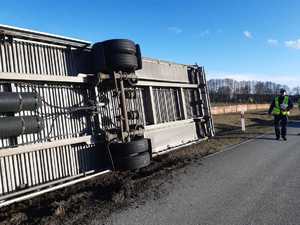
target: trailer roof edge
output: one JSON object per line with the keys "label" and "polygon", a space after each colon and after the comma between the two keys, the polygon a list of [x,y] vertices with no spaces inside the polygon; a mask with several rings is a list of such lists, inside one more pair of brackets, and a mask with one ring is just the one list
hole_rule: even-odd
{"label": "trailer roof edge", "polygon": [[[160,63],[159,62],[170,64],[178,65],[182,66],[191,67],[195,66],[195,64],[188,64],[180,63],[172,61],[162,59],[158,59],[150,57],[145,57],[147,56],[143,57],[143,59],[150,61],[156,62]],[[196,66],[202,67],[202,65],[198,65]]]}
{"label": "trailer roof edge", "polygon": [[86,47],[91,45],[91,42],[79,39],[66,37],[64,36],[56,35],[52,34],[28,29],[20,28],[12,26],[0,24],[0,34],[11,35],[11,36],[23,39],[31,40],[40,41],[62,45],[66,45],[74,47]]}

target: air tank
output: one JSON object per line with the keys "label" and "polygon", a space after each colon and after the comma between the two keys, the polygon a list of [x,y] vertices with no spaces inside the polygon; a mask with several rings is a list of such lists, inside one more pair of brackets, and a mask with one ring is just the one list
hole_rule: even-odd
{"label": "air tank", "polygon": [[24,116],[16,117],[11,116],[7,117],[1,117],[0,120],[0,137],[4,138],[13,137],[19,136],[19,135],[36,133],[40,132],[43,129],[44,125],[42,118],[37,116]]}
{"label": "air tank", "polygon": [[30,93],[22,92],[18,93],[14,92],[0,92],[0,112],[3,113],[13,112],[28,111],[33,111],[37,109],[41,106],[41,100],[40,96],[36,93]]}

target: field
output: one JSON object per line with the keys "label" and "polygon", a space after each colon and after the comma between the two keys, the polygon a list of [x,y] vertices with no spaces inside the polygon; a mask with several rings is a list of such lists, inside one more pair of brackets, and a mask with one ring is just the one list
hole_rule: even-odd
{"label": "field", "polygon": [[[216,132],[216,136],[204,142],[179,149],[178,150],[155,158],[150,166],[139,171],[135,172],[114,172],[74,186],[70,187],[30,200],[19,203],[0,210],[0,225],[15,224],[13,225],[24,224],[48,225],[57,224],[104,224],[104,222],[113,211],[121,209],[135,202],[140,202],[141,204],[149,199],[157,199],[169,190],[160,189],[160,183],[159,178],[165,178],[165,180],[172,180],[172,177],[176,176],[176,170],[183,169],[187,165],[195,163],[201,164],[201,160],[205,156],[222,150],[227,147],[237,144],[252,138],[257,138],[263,134],[273,132],[272,121],[272,116],[267,115],[263,110],[258,112],[248,112],[245,114],[246,120],[246,132],[242,132],[240,126],[240,114],[219,115],[214,117]],[[298,110],[294,110],[289,119],[300,119],[300,115]],[[97,217],[97,221],[92,219]]]}

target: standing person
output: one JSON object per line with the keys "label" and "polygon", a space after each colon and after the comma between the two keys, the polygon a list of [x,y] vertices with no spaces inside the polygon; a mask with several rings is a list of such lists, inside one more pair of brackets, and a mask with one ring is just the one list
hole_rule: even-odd
{"label": "standing person", "polygon": [[[280,89],[280,95],[275,97],[275,98],[270,106],[269,110],[269,114],[273,113],[274,117],[274,123],[276,138],[276,140],[280,140],[280,136],[282,137],[285,142],[287,140],[286,136],[287,132],[287,126],[289,111],[293,108],[293,104],[288,95],[287,94],[285,89]],[[281,130],[280,128],[281,125]]]}

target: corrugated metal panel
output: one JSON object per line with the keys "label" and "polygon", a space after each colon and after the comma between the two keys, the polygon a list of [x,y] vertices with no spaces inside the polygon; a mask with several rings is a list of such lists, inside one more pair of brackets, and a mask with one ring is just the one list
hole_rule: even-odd
{"label": "corrugated metal panel", "polygon": [[156,107],[155,106],[156,111],[155,111],[157,119],[157,123],[165,123],[179,120],[183,120],[182,106],[182,102],[180,100],[180,93],[179,95],[180,90],[177,88],[166,88],[154,87],[153,90],[154,100]]}
{"label": "corrugated metal panel", "polygon": [[0,43],[0,72],[9,72],[29,74],[57,75],[62,76],[74,76],[81,72],[89,72],[89,59],[87,56],[86,51],[90,50],[79,50],[69,47],[58,46],[36,42],[25,41],[17,40],[7,40]]}
{"label": "corrugated metal panel", "polygon": [[[188,119],[197,116],[210,116],[209,100],[206,89],[196,85],[205,85],[205,75],[203,69],[196,68],[164,61],[149,59],[144,59],[144,70],[137,71],[137,75],[145,81],[149,82],[149,86],[138,86],[134,88],[137,94],[136,99],[126,99],[127,111],[138,111],[139,117],[135,119],[129,119],[131,129],[140,124],[146,126],[146,136],[153,138],[154,148],[158,151],[192,141],[200,138],[197,134],[198,124]],[[35,134],[22,135],[18,137],[6,138],[0,138],[0,151],[15,146],[41,143],[45,144],[57,141],[91,135],[96,136],[102,135],[104,131],[119,130],[121,125],[121,119],[120,100],[117,93],[107,87],[99,86],[93,87],[83,82],[78,84],[30,81],[12,82],[0,81],[0,91],[25,92],[36,92],[42,97],[42,105],[38,110],[31,112],[12,113],[0,116],[20,116],[29,115],[42,116],[45,126],[41,133]],[[5,198],[10,193],[15,193],[65,178],[100,169],[104,165],[100,163],[101,155],[105,149],[101,149],[92,144],[81,143],[57,147],[0,157],[0,200]],[[40,37],[21,39],[6,36],[0,42],[0,72],[23,74],[30,74],[64,76],[75,76],[79,73],[91,73],[91,50],[85,47],[84,43],[74,40],[46,35],[44,42],[42,33]],[[76,48],[64,45],[64,40],[73,45],[81,48]],[[163,83],[159,86],[151,85],[152,80]],[[204,127],[213,127],[212,119]],[[197,84],[189,88],[183,84]],[[96,102],[98,106],[96,110],[91,108]],[[202,99],[205,104],[194,103]],[[173,84],[169,87],[163,85],[169,82]]]}
{"label": "corrugated metal panel", "polygon": [[66,177],[72,176],[93,170],[98,167],[96,159],[97,150],[92,145],[77,145],[73,146],[67,146],[48,149],[5,157],[0,158],[0,196],[20,190],[35,186],[59,179]]}
{"label": "corrugated metal panel", "polygon": [[[34,134],[22,135],[16,138],[0,138],[0,149],[32,143],[45,142],[90,134],[92,129],[88,113],[83,111],[81,112],[67,113],[65,108],[74,107],[85,106],[88,99],[88,90],[84,84],[80,85],[60,85],[33,83],[17,82],[19,83],[3,83],[0,87],[0,91],[25,92],[37,92],[41,97],[43,101],[42,107],[38,110],[34,112],[24,112],[16,113],[15,116],[36,115],[40,116],[44,119],[45,127],[40,134]],[[95,157],[93,157],[95,150],[92,146],[87,146],[79,145],[77,146],[65,146],[33,152],[0,158],[0,195],[35,186],[65,177],[76,175],[96,168],[94,162]],[[65,76],[73,76],[86,70],[88,66],[84,64],[82,57],[83,51],[79,52],[73,48],[23,40],[14,39],[0,42],[0,72]]]}
{"label": "corrugated metal panel", "polygon": [[[94,162],[95,157],[92,156],[95,149],[90,148],[90,146],[66,146],[6,157],[0,158],[1,167],[0,174],[0,195],[18,190],[24,188],[34,186],[64,177],[71,176],[96,168]],[[15,140],[11,138],[1,139],[1,148],[9,147],[31,143],[44,142],[81,136],[91,133],[91,126],[87,121],[88,113],[84,112],[80,112],[72,114],[66,112],[66,107],[75,107],[84,105],[87,98],[87,89],[77,85],[67,86],[15,83],[12,86],[12,90],[18,92],[37,92],[43,100],[42,108],[35,112],[24,112],[16,113],[15,116],[30,115],[39,115],[44,119],[45,127],[40,134],[19,135]]]}

